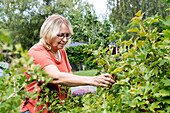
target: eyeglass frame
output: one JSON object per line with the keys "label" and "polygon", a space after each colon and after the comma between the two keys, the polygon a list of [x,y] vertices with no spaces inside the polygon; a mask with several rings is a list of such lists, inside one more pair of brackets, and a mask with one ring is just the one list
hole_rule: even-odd
{"label": "eyeglass frame", "polygon": [[[69,39],[71,39],[72,35],[69,33],[63,33],[55,35],[59,38],[58,39],[62,40],[63,39],[66,37],[67,41]],[[70,35],[68,37],[65,35]]]}

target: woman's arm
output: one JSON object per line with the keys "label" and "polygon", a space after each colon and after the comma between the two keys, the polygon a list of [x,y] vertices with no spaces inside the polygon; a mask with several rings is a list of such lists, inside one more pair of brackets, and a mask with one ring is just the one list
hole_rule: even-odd
{"label": "woman's arm", "polygon": [[48,74],[49,74],[50,77],[53,77],[53,81],[50,83],[55,84],[60,84],[66,86],[71,86],[69,87],[73,86],[88,85],[99,86],[106,87],[110,87],[114,82],[112,76],[109,74],[103,74],[98,76],[92,77],[86,76],[82,76],[74,75],[70,72],[71,73],[60,72],[56,66],[54,65],[49,65],[44,67],[44,71]]}

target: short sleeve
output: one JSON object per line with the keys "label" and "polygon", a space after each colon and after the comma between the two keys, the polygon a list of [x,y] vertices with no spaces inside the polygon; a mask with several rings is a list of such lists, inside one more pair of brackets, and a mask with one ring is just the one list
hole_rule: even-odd
{"label": "short sleeve", "polygon": [[48,65],[55,65],[55,63],[51,57],[51,56],[47,51],[43,50],[39,49],[41,50],[34,49],[30,49],[28,53],[30,56],[31,57],[33,57],[34,61],[34,62],[36,65],[39,64],[41,65],[41,68],[43,68]]}

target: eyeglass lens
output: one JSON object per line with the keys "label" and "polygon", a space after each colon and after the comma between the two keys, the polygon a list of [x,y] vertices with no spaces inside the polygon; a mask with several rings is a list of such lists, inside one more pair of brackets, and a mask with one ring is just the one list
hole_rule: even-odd
{"label": "eyeglass lens", "polygon": [[59,37],[63,37],[70,38],[71,35],[68,33],[65,34],[63,33],[59,34],[56,35]]}

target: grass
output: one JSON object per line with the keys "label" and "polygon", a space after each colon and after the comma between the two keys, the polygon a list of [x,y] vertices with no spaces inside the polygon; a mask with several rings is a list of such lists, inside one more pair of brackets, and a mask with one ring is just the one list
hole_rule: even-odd
{"label": "grass", "polygon": [[95,76],[97,72],[97,70],[93,69],[91,70],[79,71],[73,72],[73,74],[83,76]]}

